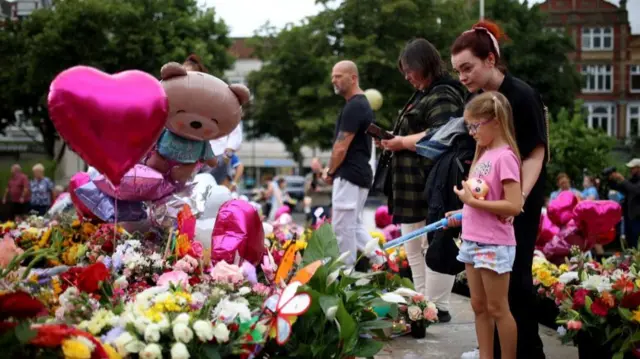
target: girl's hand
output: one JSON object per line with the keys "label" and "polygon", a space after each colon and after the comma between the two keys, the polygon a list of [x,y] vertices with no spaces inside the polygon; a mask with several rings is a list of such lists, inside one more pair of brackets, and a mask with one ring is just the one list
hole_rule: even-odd
{"label": "girl's hand", "polygon": [[446,219],[447,217],[448,221],[446,228],[451,228],[460,227],[461,225],[461,221],[453,217],[455,214],[460,213],[463,211],[461,210],[456,210],[458,211],[453,211],[445,213],[445,217]]}
{"label": "girl's hand", "polygon": [[387,140],[382,140],[381,143],[384,149],[386,150],[393,151],[397,151],[404,150],[405,148],[403,141],[404,136],[395,136],[394,138]]}
{"label": "girl's hand", "polygon": [[462,190],[459,190],[455,185],[453,189],[455,191],[454,192],[464,204],[469,204],[474,198],[472,194],[472,192],[469,186],[466,181],[462,181]]}

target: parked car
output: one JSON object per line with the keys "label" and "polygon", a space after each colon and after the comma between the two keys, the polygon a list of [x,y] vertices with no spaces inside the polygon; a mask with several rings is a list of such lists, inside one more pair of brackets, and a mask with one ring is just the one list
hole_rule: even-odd
{"label": "parked car", "polygon": [[302,204],[304,197],[304,186],[305,178],[302,176],[284,176],[286,183],[285,191],[288,193],[291,198],[297,201],[296,209],[302,208]]}

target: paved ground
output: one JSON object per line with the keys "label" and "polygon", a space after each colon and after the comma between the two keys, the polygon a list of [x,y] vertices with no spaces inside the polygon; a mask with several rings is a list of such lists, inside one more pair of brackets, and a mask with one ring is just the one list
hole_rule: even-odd
{"label": "paved ground", "polygon": [[[464,351],[473,350],[477,345],[473,316],[468,298],[454,294],[451,301],[451,307],[452,321],[448,323],[432,325],[427,330],[427,336],[423,339],[416,339],[406,336],[394,339],[374,358],[379,359],[416,359],[420,358],[447,359],[458,359]],[[570,346],[565,346],[561,344],[555,331],[540,325],[540,334],[544,343],[546,358],[551,359],[578,359],[577,349]]]}
{"label": "paved ground", "polygon": [[[477,347],[473,316],[468,298],[454,294],[452,298],[451,311],[453,318],[450,323],[434,325],[428,328],[426,339],[415,339],[407,336],[394,339],[374,358],[379,359],[414,359],[422,358],[445,359],[458,359],[463,352],[471,350]],[[571,359],[578,358],[577,348],[560,344],[556,331],[540,325],[540,332],[545,348],[545,353],[548,359]],[[367,207],[364,212],[363,219],[367,228],[371,230],[375,229],[374,215],[376,207]],[[298,223],[303,223],[304,219],[303,214],[293,213],[294,220]]]}

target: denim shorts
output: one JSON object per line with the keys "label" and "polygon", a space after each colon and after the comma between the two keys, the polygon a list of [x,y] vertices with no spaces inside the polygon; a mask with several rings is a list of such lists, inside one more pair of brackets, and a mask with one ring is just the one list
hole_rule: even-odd
{"label": "denim shorts", "polygon": [[481,268],[486,268],[500,274],[511,272],[515,258],[516,246],[498,245],[493,245],[463,240],[459,250],[457,260],[463,263],[472,264],[476,269]]}

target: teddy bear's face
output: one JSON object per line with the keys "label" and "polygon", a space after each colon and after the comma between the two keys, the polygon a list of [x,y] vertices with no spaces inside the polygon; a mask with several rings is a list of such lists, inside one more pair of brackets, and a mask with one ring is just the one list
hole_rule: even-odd
{"label": "teddy bear's face", "polygon": [[[182,68],[178,69],[172,64],[168,64],[174,67],[167,72],[163,67],[163,85],[169,100],[169,115],[166,126],[170,131],[182,137],[200,141],[213,140],[227,135],[232,132],[241,120],[242,110],[241,105],[245,98],[237,95],[235,90],[223,81],[211,75],[205,73],[186,71]],[[246,100],[248,100],[248,90],[245,86],[246,94]]]}

